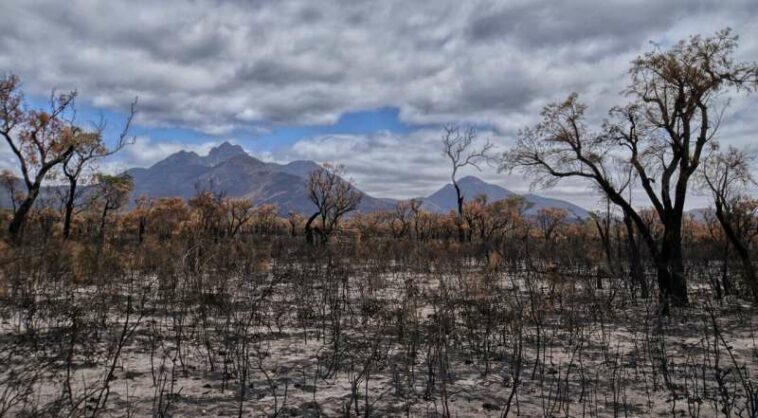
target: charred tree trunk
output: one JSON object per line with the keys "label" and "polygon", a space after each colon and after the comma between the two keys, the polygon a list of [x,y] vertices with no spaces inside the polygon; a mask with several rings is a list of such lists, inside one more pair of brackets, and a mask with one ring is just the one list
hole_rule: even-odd
{"label": "charred tree trunk", "polygon": [[9,226],[8,230],[11,237],[14,241],[18,240],[27,217],[34,203],[40,192],[42,179],[49,169],[49,168],[43,169],[37,176],[35,182],[28,186],[28,193],[26,197],[14,214]]}
{"label": "charred tree trunk", "polygon": [[634,225],[631,218],[626,214],[623,219],[626,229],[627,241],[629,249],[629,272],[631,282],[639,286],[640,290],[640,296],[644,299],[649,298],[649,289],[643,273],[640,252],[634,229]]}
{"label": "charred tree trunk", "polygon": [[106,221],[108,213],[109,208],[107,202],[105,203],[101,216],[100,228],[99,233],[99,238],[101,242],[105,242],[105,233]]}
{"label": "charred tree trunk", "polygon": [[35,185],[24,200],[19,206],[14,214],[9,226],[8,230],[13,240],[18,240],[27,217],[39,193],[40,185]]}
{"label": "charred tree trunk", "polygon": [[466,239],[466,233],[464,227],[464,197],[458,184],[454,180],[453,184],[456,192],[456,196],[458,213],[457,225],[458,233],[458,238],[460,243],[464,243]]}
{"label": "charred tree trunk", "polygon": [[147,220],[143,218],[142,217],[139,221],[138,230],[138,240],[141,245],[144,241],[144,236],[146,229],[147,224]]}
{"label": "charred tree trunk", "polygon": [[742,264],[742,270],[744,281],[750,288],[754,301],[758,302],[758,283],[756,280],[756,271],[750,259],[750,255],[748,247],[742,241],[730,223],[723,209],[723,205],[716,201],[716,215],[729,241],[735,249],[739,257]]}
{"label": "charred tree trunk", "polygon": [[[610,221],[607,219],[604,225],[597,216],[593,216],[594,222],[600,236],[601,242],[606,260],[608,272],[611,276],[615,276],[616,274],[612,252],[611,240],[609,228]],[[602,281],[600,272],[598,269],[597,289],[602,289]]]}
{"label": "charred tree trunk", "polygon": [[75,178],[69,177],[69,187],[68,194],[65,206],[64,222],[63,229],[63,236],[64,240],[69,239],[71,232],[71,228],[72,220],[76,197],[77,182]]}
{"label": "charred tree trunk", "polygon": [[321,212],[316,212],[308,219],[305,225],[305,231],[306,240],[308,244],[314,244],[313,234],[313,230],[312,225],[316,218],[320,213]]}
{"label": "charred tree trunk", "polygon": [[664,313],[668,312],[669,305],[678,306],[686,306],[688,303],[688,298],[686,282],[684,271],[681,236],[681,217],[674,215],[669,218],[667,223],[664,224],[664,234],[660,252],[655,258],[658,278],[659,290]]}

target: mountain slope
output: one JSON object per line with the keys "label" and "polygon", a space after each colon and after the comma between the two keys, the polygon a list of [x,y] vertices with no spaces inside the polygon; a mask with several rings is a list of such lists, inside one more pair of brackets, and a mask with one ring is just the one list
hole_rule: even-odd
{"label": "mountain slope", "polygon": [[[230,197],[248,198],[259,204],[275,204],[282,215],[292,211],[309,215],[315,208],[307,197],[306,188],[308,175],[320,166],[311,161],[296,161],[286,164],[266,163],[249,155],[239,146],[225,142],[211,150],[207,156],[200,156],[193,152],[181,151],[172,155],[148,168],[135,168],[127,171],[134,179],[135,186],[134,197],[142,194],[152,197],[179,197],[187,199],[196,194],[198,190],[214,189]],[[376,199],[362,192],[364,196],[358,211],[365,212],[390,209],[395,204],[384,199]]]}
{"label": "mountain slope", "polygon": [[[465,201],[469,201],[482,194],[487,195],[488,201],[495,202],[515,195],[515,193],[501,187],[483,181],[473,176],[468,176],[457,181],[464,196]],[[447,184],[439,190],[426,198],[422,204],[422,208],[429,211],[441,213],[445,213],[451,210],[457,210],[457,200],[455,188],[452,184]]]}
{"label": "mountain slope", "polygon": [[[499,186],[485,182],[473,176],[467,176],[457,181],[466,201],[469,201],[482,194],[486,195],[490,203],[518,195],[514,192]],[[533,194],[522,195],[531,206],[526,212],[527,215],[532,215],[544,208],[562,208],[567,210],[571,217],[577,217],[583,219],[589,217],[589,212],[578,206],[562,200],[548,198]],[[452,210],[457,211],[456,193],[453,184],[448,184],[423,200],[422,208],[429,211],[439,213],[446,213]]]}

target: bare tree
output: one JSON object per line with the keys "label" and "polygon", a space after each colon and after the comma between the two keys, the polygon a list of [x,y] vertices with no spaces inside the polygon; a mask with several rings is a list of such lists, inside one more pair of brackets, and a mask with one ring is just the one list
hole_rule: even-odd
{"label": "bare tree", "polygon": [[309,243],[313,243],[313,223],[317,218],[321,221],[317,230],[324,244],[336,227],[341,217],[357,208],[361,201],[363,195],[347,181],[341,178],[344,173],[344,167],[324,164],[323,168],[316,169],[310,175],[308,182],[308,196],[311,201],[317,207],[317,211],[307,220],[305,227],[306,238]]}
{"label": "bare tree", "polygon": [[69,156],[63,161],[62,172],[68,182],[68,187],[65,197],[63,235],[64,239],[70,238],[72,218],[78,196],[78,187],[81,177],[87,167],[91,167],[95,160],[101,159],[114,154],[133,141],[127,137],[129,129],[135,114],[136,98],[131,107],[125,125],[115,145],[109,149],[104,143],[102,134],[105,128],[104,123],[100,123],[94,131],[88,132],[79,129],[77,134],[80,138],[77,142],[77,146]]}
{"label": "bare tree", "polygon": [[228,198],[224,200],[223,206],[225,207],[227,214],[227,232],[230,237],[234,237],[244,225],[250,221],[254,215],[253,204],[250,199],[244,198],[235,199],[231,198]]}
{"label": "bare tree", "polygon": [[715,152],[706,159],[703,172],[703,182],[713,196],[715,208],[715,214],[729,242],[735,249],[742,263],[744,280],[751,290],[754,300],[758,301],[758,283],[755,270],[750,257],[750,245],[758,233],[758,201],[750,198],[745,194],[745,186],[751,183],[756,184],[750,172],[750,162],[752,158],[743,152],[730,146],[725,152]]}
{"label": "bare tree", "polygon": [[9,225],[9,232],[12,237],[18,238],[28,214],[39,194],[43,182],[51,169],[60,164],[74,152],[79,137],[69,120],[65,120],[64,114],[72,109],[76,95],[75,91],[55,96],[55,92],[51,96],[48,110],[26,109],[23,94],[19,89],[20,81],[14,74],[0,78],[0,132],[18,161],[23,182],[27,190],[26,195],[14,212],[13,217]]}
{"label": "bare tree", "polygon": [[568,217],[568,210],[561,208],[556,208],[546,207],[538,210],[536,217],[537,222],[543,237],[546,242],[552,242],[555,238],[560,228],[566,221]]}
{"label": "bare tree", "polygon": [[458,233],[460,242],[464,242],[466,238],[466,234],[463,226],[464,220],[464,201],[465,197],[458,183],[457,178],[459,170],[465,167],[470,166],[479,170],[481,163],[489,160],[489,154],[493,146],[489,141],[479,148],[474,148],[474,142],[476,139],[476,132],[474,128],[469,128],[463,131],[457,126],[449,126],[444,126],[444,132],[442,141],[444,154],[448,157],[452,165],[451,176],[452,183],[455,188],[458,214]]}
{"label": "bare tree", "polygon": [[111,212],[119,209],[126,204],[134,186],[132,177],[127,174],[124,174],[115,176],[103,174],[97,174],[97,194],[96,199],[102,207],[100,221],[100,227],[99,236],[102,241],[105,237],[105,229],[107,217]]}
{"label": "bare tree", "polygon": [[414,204],[414,200],[409,201],[402,201],[398,202],[389,217],[389,223],[390,229],[394,238],[399,239],[405,236],[408,232],[410,228],[411,220],[413,217],[413,211],[412,207]]}
{"label": "bare tree", "polygon": [[[689,181],[699,167],[704,147],[713,139],[718,127],[718,113],[714,122],[715,96],[729,89],[752,91],[758,82],[758,67],[754,64],[735,63],[732,57],[738,40],[727,29],[707,38],[696,36],[680,42],[667,51],[655,50],[634,60],[630,70],[632,81],[625,93],[631,100],[629,105],[611,110],[613,119],[605,124],[601,132],[593,133],[586,124],[584,115],[586,108],[573,93],[565,101],[545,106],[541,123],[520,133],[516,146],[504,155],[503,169],[517,168],[534,177],[535,182],[550,186],[564,178],[581,178],[593,183],[634,222],[655,261],[663,310],[667,310],[670,301],[679,306],[687,304],[688,300],[682,253],[682,220]],[[624,187],[613,175],[619,165],[631,167],[653,207],[663,229],[661,237],[654,236],[649,226],[622,192]]]}
{"label": "bare tree", "polygon": [[611,246],[611,225],[617,221],[617,220],[613,214],[610,199],[604,199],[606,206],[605,211],[601,213],[595,212],[594,211],[590,213],[590,217],[595,226],[601,242],[606,260],[608,272],[612,275],[616,275],[616,264],[613,258],[613,252]]}

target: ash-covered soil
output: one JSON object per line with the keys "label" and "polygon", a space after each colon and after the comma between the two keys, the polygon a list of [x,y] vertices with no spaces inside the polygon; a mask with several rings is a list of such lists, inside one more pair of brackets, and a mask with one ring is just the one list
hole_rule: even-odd
{"label": "ash-covered soil", "polygon": [[11,290],[2,301],[0,411],[6,416],[453,416],[457,417],[502,416],[748,416],[756,404],[756,310],[732,297],[719,303],[695,290],[690,308],[674,308],[670,316],[660,316],[655,299],[630,298],[619,283],[606,280],[602,290],[584,281],[515,272],[490,272],[478,268],[441,272],[393,271],[330,264],[308,265],[294,263],[246,273],[200,274],[180,271],[152,276],[125,274],[101,283],[82,285],[42,280]]}

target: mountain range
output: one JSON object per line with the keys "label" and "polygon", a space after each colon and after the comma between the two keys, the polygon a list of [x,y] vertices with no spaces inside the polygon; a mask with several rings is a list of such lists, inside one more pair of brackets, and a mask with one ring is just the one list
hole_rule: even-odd
{"label": "mountain range", "polygon": [[[306,190],[308,175],[314,170],[319,169],[319,165],[311,161],[294,161],[287,164],[267,163],[250,156],[239,146],[225,142],[211,150],[207,156],[201,156],[194,152],[181,151],[172,155],[148,168],[134,168],[126,171],[133,177],[135,186],[134,196],[143,195],[151,197],[179,197],[187,199],[196,194],[198,190],[212,189],[221,192],[230,197],[251,199],[257,204],[275,204],[279,209],[280,213],[285,214],[291,211],[305,214],[313,211],[313,204],[308,200]],[[389,209],[395,204],[390,200],[374,198],[362,192],[363,197],[359,211],[366,212]]]}
{"label": "mountain range", "polygon": [[[126,171],[134,180],[133,197],[144,195],[154,198],[169,197],[191,198],[200,190],[212,190],[222,192],[225,196],[250,199],[257,204],[275,204],[282,215],[292,212],[310,216],[315,207],[307,198],[307,179],[311,172],[321,167],[313,161],[300,160],[282,164],[261,161],[246,153],[241,146],[224,142],[203,156],[191,151],[179,151],[147,168],[133,168]],[[457,180],[467,201],[484,194],[489,202],[495,202],[518,194],[497,185],[485,182],[474,176],[468,176]],[[562,208],[568,210],[570,218],[586,219],[590,214],[587,210],[566,201],[548,198],[533,194],[523,195],[529,206],[525,214],[534,214],[542,208]],[[452,184],[447,184],[433,194],[421,198],[423,210],[436,213],[446,213],[457,209],[455,189]],[[359,190],[363,196],[358,211],[364,213],[393,209],[399,200],[387,198],[377,198]],[[39,200],[57,199],[56,195],[64,192],[63,186],[49,186],[42,189]],[[11,207],[8,193],[0,190],[0,207]],[[20,191],[25,189],[19,179],[16,186]]]}
{"label": "mountain range", "polygon": [[[211,188],[223,192],[226,196],[248,198],[259,204],[275,204],[283,215],[291,211],[306,214],[313,212],[313,205],[307,198],[306,187],[309,174],[320,167],[316,162],[299,160],[284,164],[264,162],[249,155],[240,146],[224,142],[203,157],[192,151],[180,151],[147,168],[134,168],[127,171],[133,178],[135,185],[134,196],[145,194],[150,197],[162,197],[173,196],[188,199],[199,190]],[[458,180],[465,197],[471,199],[480,194],[485,194],[491,203],[517,194],[499,186],[485,182],[472,175]],[[423,208],[431,212],[444,213],[456,209],[456,198],[452,183],[423,199]],[[527,193],[524,197],[531,205],[526,214],[534,213],[543,207],[565,208],[572,217],[586,218],[589,214],[585,209],[565,201],[547,198]],[[392,209],[398,200],[373,197],[362,191],[363,198],[358,210],[363,213]]]}

